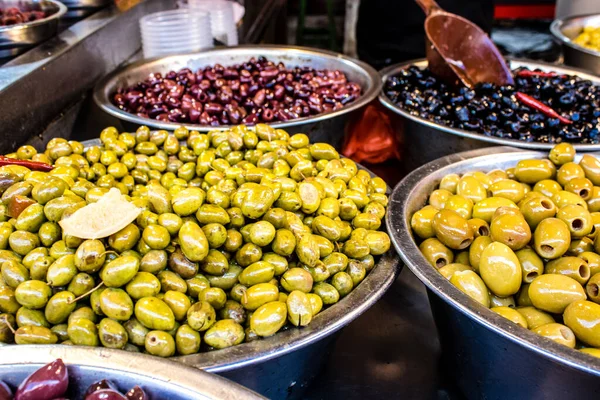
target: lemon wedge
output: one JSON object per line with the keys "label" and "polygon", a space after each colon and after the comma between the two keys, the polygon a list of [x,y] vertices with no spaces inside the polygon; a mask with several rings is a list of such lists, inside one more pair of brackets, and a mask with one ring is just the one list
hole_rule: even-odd
{"label": "lemon wedge", "polygon": [[122,229],[135,220],[142,210],[124,199],[120,191],[116,188],[112,188],[95,203],[89,204],[73,213],[70,217],[58,222],[65,234],[83,239],[98,239],[110,236]]}

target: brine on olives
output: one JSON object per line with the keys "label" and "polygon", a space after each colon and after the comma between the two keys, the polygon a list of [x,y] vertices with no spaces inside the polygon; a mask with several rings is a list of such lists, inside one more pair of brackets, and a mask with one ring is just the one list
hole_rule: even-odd
{"label": "brine on olives", "polygon": [[494,170],[489,172],[473,171],[461,175],[450,174],[441,179],[439,187],[430,194],[427,204],[410,217],[411,227],[425,261],[466,295],[512,322],[558,343],[593,354],[600,351],[600,239],[598,233],[600,218],[598,199],[600,180],[600,161],[590,153],[578,158],[571,143],[561,143],[551,150],[547,159],[520,160],[511,171]]}
{"label": "brine on olives", "polygon": [[[141,351],[163,357],[192,354],[209,349],[220,349],[310,324],[322,309],[345,300],[375,266],[378,259],[390,249],[390,238],[381,228],[388,201],[385,181],[372,176],[349,159],[342,158],[332,146],[322,143],[311,144],[308,136],[257,124],[251,129],[244,126],[201,133],[181,127],[173,133],[140,127],[135,133],[120,133],[112,126],[100,132],[100,145],[85,148],[79,143],[52,138],[45,151],[34,156],[55,166],[50,172],[32,171],[22,166],[0,166],[0,171],[0,258],[0,342],[31,344],[69,344]],[[453,249],[466,248],[490,228],[485,220],[472,218],[472,204],[487,192],[469,178],[456,184],[464,196],[455,195],[444,214],[435,219],[427,212],[418,218],[432,258],[439,265],[452,263]],[[101,205],[114,195],[137,211],[119,221],[120,209],[112,204],[99,220],[77,219],[81,212]],[[31,149],[23,147],[10,157],[30,157]],[[512,193],[515,188],[498,185],[499,193]]]}

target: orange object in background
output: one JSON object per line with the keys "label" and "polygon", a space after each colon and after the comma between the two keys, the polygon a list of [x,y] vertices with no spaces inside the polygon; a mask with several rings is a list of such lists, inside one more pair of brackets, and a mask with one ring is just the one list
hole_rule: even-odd
{"label": "orange object in background", "polygon": [[380,103],[376,101],[367,106],[358,114],[352,118],[346,128],[344,143],[342,149],[342,154],[359,163],[363,163],[378,164],[393,159],[401,160],[401,147],[403,143],[403,139],[400,135],[402,123],[400,117],[387,111]]}

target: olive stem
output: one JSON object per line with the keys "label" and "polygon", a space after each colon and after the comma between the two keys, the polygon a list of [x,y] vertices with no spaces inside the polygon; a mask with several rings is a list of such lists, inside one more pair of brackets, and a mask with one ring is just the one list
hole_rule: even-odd
{"label": "olive stem", "polygon": [[16,330],[14,328],[8,320],[8,319],[7,315],[4,315],[4,321],[9,329],[10,329],[13,334],[16,334]]}
{"label": "olive stem", "polygon": [[67,302],[69,304],[71,304],[86,297],[94,292],[104,285],[104,283],[103,281],[98,284],[98,285],[87,292]]}

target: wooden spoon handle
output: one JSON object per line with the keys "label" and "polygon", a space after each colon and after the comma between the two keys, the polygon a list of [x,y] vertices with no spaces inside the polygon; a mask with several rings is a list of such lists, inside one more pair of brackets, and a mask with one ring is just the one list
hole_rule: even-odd
{"label": "wooden spoon handle", "polygon": [[427,16],[431,15],[434,11],[438,10],[442,10],[440,6],[437,4],[435,0],[415,0],[417,3],[423,10]]}

